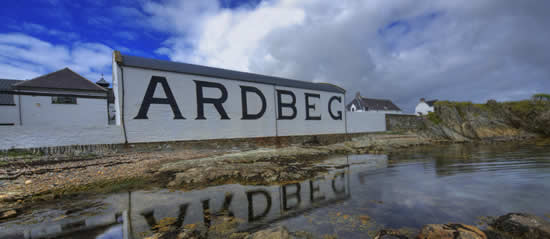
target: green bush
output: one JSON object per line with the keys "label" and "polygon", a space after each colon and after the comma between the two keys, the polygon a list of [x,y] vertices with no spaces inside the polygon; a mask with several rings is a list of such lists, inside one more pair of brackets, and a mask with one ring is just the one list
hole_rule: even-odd
{"label": "green bush", "polygon": [[441,119],[436,113],[432,112],[428,112],[427,116],[428,120],[429,120],[435,124],[439,124],[443,121]]}
{"label": "green bush", "polygon": [[550,102],[550,94],[540,93],[539,94],[535,94],[532,96],[533,100],[538,101],[545,101]]}

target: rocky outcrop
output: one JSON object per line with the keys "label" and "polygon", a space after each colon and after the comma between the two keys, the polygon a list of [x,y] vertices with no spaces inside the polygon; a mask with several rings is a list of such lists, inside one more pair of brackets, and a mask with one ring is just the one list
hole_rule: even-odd
{"label": "rocky outcrop", "polygon": [[304,180],[313,177],[334,167],[345,167],[346,162],[342,160],[341,165],[319,165],[327,156],[336,154],[369,153],[382,153],[415,145],[431,143],[431,140],[413,135],[373,135],[353,138],[352,141],[324,146],[304,146],[300,147],[294,146],[282,148],[267,148],[227,154],[192,160],[184,160],[163,164],[155,174],[155,178],[168,180],[167,187],[176,188],[192,189],[226,183],[259,184],[268,185],[291,181]]}
{"label": "rocky outcrop", "polygon": [[499,234],[516,238],[522,238],[537,239],[550,238],[550,223],[542,218],[532,215],[520,213],[509,213],[496,219],[496,220],[489,225]]}
{"label": "rocky outcrop", "polygon": [[486,234],[474,226],[467,225],[461,224],[429,224],[424,226],[419,234],[418,233],[417,239],[487,239]]}
{"label": "rocky outcrop", "polygon": [[1,211],[0,214],[0,221],[3,221],[1,220],[12,218],[17,216],[18,214],[18,212],[17,211],[13,209],[8,209],[10,210]]}
{"label": "rocky outcrop", "polygon": [[490,140],[501,140],[520,139],[540,135],[550,137],[550,102],[523,101],[499,103],[493,100],[489,100],[486,104],[475,104],[467,102],[449,102],[445,101],[436,103],[434,113],[430,113],[424,120],[424,129],[420,133],[431,138],[448,139],[455,141]]}

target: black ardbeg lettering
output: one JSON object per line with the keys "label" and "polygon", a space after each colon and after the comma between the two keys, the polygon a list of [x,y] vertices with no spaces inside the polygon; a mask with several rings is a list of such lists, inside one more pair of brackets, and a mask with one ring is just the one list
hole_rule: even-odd
{"label": "black ardbeg lettering", "polygon": [[[165,77],[157,76],[152,76],[148,86],[143,100],[141,106],[137,115],[134,119],[148,119],[147,115],[149,108],[151,104],[166,104],[170,105],[174,115],[174,119],[186,119],[182,115],[179,109],[171,90]],[[167,98],[155,98],[154,95],[156,88],[159,83],[162,87]]]}

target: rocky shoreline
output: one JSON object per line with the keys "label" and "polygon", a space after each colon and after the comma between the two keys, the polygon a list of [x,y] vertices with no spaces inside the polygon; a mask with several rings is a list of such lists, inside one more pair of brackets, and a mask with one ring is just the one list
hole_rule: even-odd
{"label": "rocky shoreline", "polygon": [[[532,215],[520,213],[510,213],[496,218],[489,219],[486,227],[480,228],[475,226],[456,223],[440,224],[429,224],[422,227],[418,233],[406,232],[403,230],[387,229],[383,229],[377,232],[373,239],[486,239],[543,239],[550,238],[550,222],[540,217]],[[241,239],[261,239],[265,238],[276,239],[305,238],[313,238],[312,234],[305,232],[289,232],[285,227],[281,226],[265,229],[254,232],[239,232],[235,230],[234,224],[238,223],[236,219],[226,216],[217,218],[221,222],[210,228],[204,228],[194,225],[187,225],[180,227],[176,227],[168,220],[157,229],[160,231],[146,239],[169,239],[167,238],[188,239],[224,238]],[[326,235],[322,238],[337,238],[336,236]]]}
{"label": "rocky shoreline", "polygon": [[[159,187],[185,191],[232,183],[247,185],[277,185],[305,180],[331,170],[330,166],[318,164],[333,155],[356,154],[391,154],[423,145],[446,144],[453,141],[437,140],[415,134],[375,134],[357,137],[345,142],[327,145],[298,145],[280,148],[262,148],[245,151],[196,151],[156,152],[106,156],[69,162],[38,164],[21,168],[26,170],[13,180],[6,180],[0,187],[0,221],[10,220],[29,210],[29,206],[38,201],[46,201],[82,194],[98,194],[151,187]],[[540,237],[512,236],[502,231],[514,230],[526,231],[511,224],[495,224],[492,230],[459,224],[447,224],[427,225],[418,235],[404,234],[399,230],[388,229],[379,231],[376,238],[539,238],[548,238]],[[203,238],[204,230],[199,228],[191,230],[171,227],[167,221],[164,233],[158,233],[156,238]],[[269,238],[264,230],[263,234],[236,232],[226,235],[232,238]],[[282,237],[271,238],[312,238],[300,237],[279,228],[274,231]],[[519,216],[508,216],[512,219],[519,219],[522,223],[534,221],[529,215],[525,215],[530,219],[523,219]],[[476,142],[478,143],[499,143],[498,139]],[[531,233],[544,233],[527,229],[528,235],[539,235]],[[441,237],[437,235],[463,235],[460,237]],[[221,218],[223,222],[231,223],[233,219]],[[227,226],[225,232],[232,227]],[[113,165],[114,160],[120,161]],[[499,220],[504,223],[509,220]]]}
{"label": "rocky shoreline", "polygon": [[72,160],[64,160],[57,157],[43,157],[26,163],[22,160],[16,164],[0,164],[0,209],[6,209],[29,202],[55,199],[79,193],[105,193],[125,188],[137,188],[149,186],[167,187],[187,190],[233,182],[244,184],[278,184],[310,178],[327,170],[314,164],[333,154],[372,153],[386,153],[414,146],[447,142],[433,140],[413,134],[373,134],[353,138],[346,142],[328,145],[300,145],[278,148],[262,148],[244,151],[226,150],[187,150],[164,152],[150,152],[117,154],[87,157],[78,157]]}
{"label": "rocky shoreline", "polygon": [[[86,193],[95,194],[150,187],[164,187],[182,190],[189,190],[230,183],[237,183],[245,185],[260,185],[281,184],[308,179],[326,171],[326,167],[315,165],[331,155],[346,154],[390,154],[416,146],[455,143],[455,141],[430,138],[420,133],[393,133],[389,132],[358,136],[344,142],[326,145],[304,144],[285,147],[261,148],[243,151],[235,150],[183,150],[152,152],[141,152],[88,157],[82,156],[67,160],[57,157],[44,157],[25,163],[25,161],[15,164],[0,164],[0,210],[18,207],[30,202],[49,200]],[[518,137],[484,140],[475,143],[498,143],[504,141],[518,140]]]}

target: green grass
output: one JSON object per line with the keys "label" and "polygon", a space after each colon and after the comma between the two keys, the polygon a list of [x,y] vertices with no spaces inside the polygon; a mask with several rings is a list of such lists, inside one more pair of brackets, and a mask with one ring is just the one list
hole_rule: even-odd
{"label": "green grass", "polygon": [[27,156],[31,156],[35,157],[38,156],[43,156],[43,154],[42,152],[36,153],[32,153],[31,151],[22,149],[10,149],[6,151],[1,153],[0,152],[0,156],[9,157],[16,157]]}
{"label": "green grass", "polygon": [[439,125],[442,121],[441,119],[436,113],[432,112],[428,112],[427,118],[432,122],[437,125],[438,123]]}

